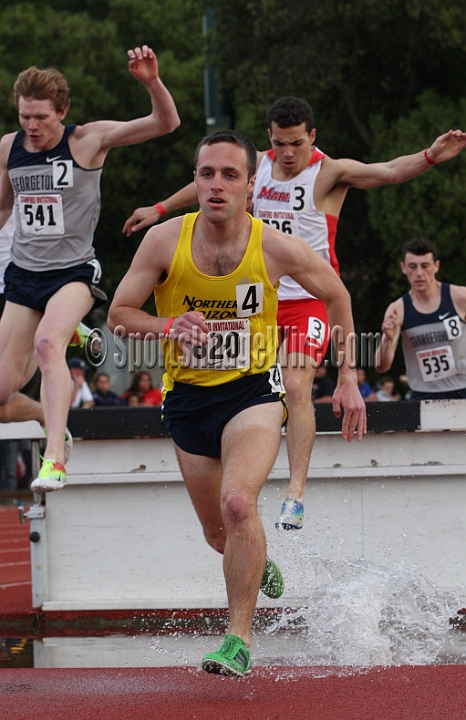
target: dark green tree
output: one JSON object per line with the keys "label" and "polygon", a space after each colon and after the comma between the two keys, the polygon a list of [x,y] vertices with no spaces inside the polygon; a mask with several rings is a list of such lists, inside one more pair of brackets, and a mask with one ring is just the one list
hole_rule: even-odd
{"label": "dark green tree", "polygon": [[[235,110],[237,128],[249,134],[261,150],[268,147],[265,120],[266,110],[272,102],[282,95],[296,95],[307,99],[315,110],[318,146],[333,157],[350,157],[367,162],[380,161],[421,149],[450,127],[465,127],[463,105],[466,83],[466,17],[463,0],[307,0],[239,0],[233,5],[225,0],[215,0],[216,29],[208,41],[217,66],[221,85]],[[464,242],[464,221],[455,221],[462,208],[459,199],[464,162],[461,158],[402,186],[368,191],[350,190],[340,218],[337,247],[343,278],[352,295],[357,330],[378,330],[385,306],[399,286],[389,284],[397,274],[398,247],[417,227],[434,230],[446,264],[449,256],[455,256]],[[433,209],[439,220],[429,223]],[[460,273],[459,269],[450,277],[454,282]]]}
{"label": "dark green tree", "polygon": [[155,3],[144,0],[107,0],[91,1],[57,0],[20,3],[4,0],[0,13],[0,134],[18,129],[17,112],[13,105],[13,83],[20,71],[31,65],[57,67],[66,77],[71,89],[71,106],[66,121],[80,124],[99,119],[127,120],[150,112],[150,101],[144,87],[133,79],[127,68],[127,49],[147,42],[157,53],[162,79],[174,97],[182,122],[180,128],[170,135],[135,146],[111,150],[106,161],[102,179],[102,212],[96,235],[96,251],[103,267],[103,284],[110,297],[128,267],[142,235],[130,240],[121,234],[122,224],[136,206],[149,204],[173,192],[192,178],[193,151],[204,130],[202,12],[199,0],[159,0]]}

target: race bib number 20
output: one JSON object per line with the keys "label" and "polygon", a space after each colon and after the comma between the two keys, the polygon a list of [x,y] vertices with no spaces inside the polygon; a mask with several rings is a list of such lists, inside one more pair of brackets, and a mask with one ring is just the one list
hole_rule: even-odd
{"label": "race bib number 20", "polygon": [[248,369],[250,364],[250,320],[237,318],[229,320],[213,321],[205,320],[210,329],[207,339],[207,343],[199,346],[183,346],[183,364],[187,367],[201,370],[205,369],[214,370]]}

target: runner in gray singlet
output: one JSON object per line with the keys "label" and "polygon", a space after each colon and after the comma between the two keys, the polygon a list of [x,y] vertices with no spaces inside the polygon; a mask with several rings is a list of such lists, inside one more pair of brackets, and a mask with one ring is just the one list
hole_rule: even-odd
{"label": "runner in gray singlet", "polygon": [[466,287],[439,282],[435,277],[440,265],[435,245],[426,239],[414,239],[403,246],[401,268],[410,285],[410,291],[394,302],[387,308],[382,326],[383,336],[376,363],[378,371],[384,374],[392,364],[400,335],[402,339],[402,346],[409,386],[411,390],[410,400],[466,398]]}
{"label": "runner in gray singlet", "polygon": [[100,267],[94,256],[92,240],[100,209],[99,177],[106,155],[111,148],[139,143],[173,131],[179,124],[179,118],[172,98],[159,77],[157,58],[150,48],[146,45],[129,51],[129,72],[147,88],[153,109],[149,115],[128,122],[100,121],[78,126],[63,126],[69,103],[69,90],[65,78],[58,70],[30,68],[19,75],[14,88],[21,130],[4,136],[0,143],[0,228],[4,225],[14,207],[16,227],[12,250],[12,261],[5,274],[6,305],[0,324],[0,405],[7,406],[14,394],[28,381],[34,354],[42,374],[42,400],[47,431],[47,441],[42,468],[32,486],[37,493],[62,488],[66,478],[63,441],[70,402],[71,386],[65,355],[68,343],[80,321],[103,296],[97,285],[100,275]]}

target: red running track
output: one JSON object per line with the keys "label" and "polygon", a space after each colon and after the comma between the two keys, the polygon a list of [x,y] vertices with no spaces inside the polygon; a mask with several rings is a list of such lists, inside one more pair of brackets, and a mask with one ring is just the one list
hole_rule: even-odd
{"label": "red running track", "polygon": [[[363,668],[307,667],[255,667],[250,677],[239,681],[210,675],[196,668],[92,669],[0,669],[0,720],[349,720],[466,720],[466,665],[444,666],[402,666]],[[0,507],[0,619],[31,613],[31,581],[29,559],[29,523],[19,525],[17,507]]]}
{"label": "red running track", "polygon": [[25,614],[32,611],[31,578],[29,532],[30,532],[29,523],[19,524],[19,517],[18,508],[13,506],[0,506],[0,616],[4,613]]}
{"label": "red running track", "polygon": [[144,720],[347,720],[464,720],[466,716],[466,668],[462,666],[441,666],[421,667],[399,666],[366,670],[351,668],[293,668],[273,667],[254,670],[250,677],[241,681],[210,675],[192,668],[43,670],[3,670],[0,674],[0,718],[7,720]]}

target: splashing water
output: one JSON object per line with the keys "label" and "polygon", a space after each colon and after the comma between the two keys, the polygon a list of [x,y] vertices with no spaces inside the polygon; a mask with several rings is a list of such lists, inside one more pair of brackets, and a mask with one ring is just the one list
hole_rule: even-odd
{"label": "splashing water", "polygon": [[[407,664],[466,663],[466,633],[450,630],[449,619],[464,602],[465,588],[449,592],[441,590],[420,575],[415,568],[408,569],[399,565],[382,566],[365,561],[331,560],[307,553],[307,562],[313,566],[315,587],[309,591],[309,602],[307,606],[282,615],[275,625],[265,631],[264,636],[276,637],[276,652],[280,655],[280,645],[289,636],[295,636],[291,650],[298,650],[286,659],[288,663],[299,665],[352,665],[361,666]],[[257,633],[256,663],[271,664],[275,661]],[[301,573],[306,574],[306,563],[301,562]]]}

